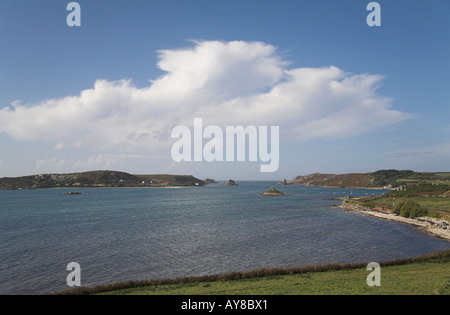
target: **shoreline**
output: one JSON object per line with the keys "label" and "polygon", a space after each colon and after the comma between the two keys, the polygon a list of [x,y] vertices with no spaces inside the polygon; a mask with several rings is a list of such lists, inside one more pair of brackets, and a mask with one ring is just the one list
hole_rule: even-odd
{"label": "shoreline", "polygon": [[389,189],[381,187],[369,187],[349,186],[338,186],[310,185],[301,184],[289,183],[283,184],[277,183],[278,186],[300,186],[318,188],[325,188],[344,189],[352,189],[371,190],[382,190],[391,191],[394,189]]}
{"label": "shoreline", "polygon": [[58,190],[62,190],[66,189],[67,190],[98,189],[160,189],[183,188],[191,188],[206,187],[204,186],[189,185],[181,186],[177,186],[113,186],[109,187],[105,186],[78,186],[56,187],[34,188],[5,189],[0,189],[0,191],[22,191],[45,190],[49,190],[53,189]]}
{"label": "shoreline", "polygon": [[354,204],[349,204],[344,200],[343,203],[336,206],[345,210],[354,212],[378,218],[399,222],[409,224],[418,227],[423,231],[435,237],[441,238],[450,242],[450,227],[449,222],[444,220],[427,217],[413,218],[405,218],[394,214],[390,212],[371,209]]}

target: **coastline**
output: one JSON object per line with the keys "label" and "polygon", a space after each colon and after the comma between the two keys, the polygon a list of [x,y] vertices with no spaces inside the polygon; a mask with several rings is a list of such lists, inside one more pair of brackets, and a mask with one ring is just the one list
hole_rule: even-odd
{"label": "coastline", "polygon": [[278,185],[295,186],[313,187],[320,188],[324,188],[343,189],[352,189],[371,190],[384,190],[389,191],[393,189],[389,189],[381,187],[374,187],[354,186],[339,186],[315,185],[309,185],[301,184],[289,183],[287,184],[280,184]]}
{"label": "coastline", "polygon": [[354,204],[349,204],[344,200],[341,205],[337,205],[337,207],[350,211],[359,213],[370,216],[389,220],[408,224],[413,225],[419,227],[423,231],[433,236],[450,241],[450,226],[447,221],[428,217],[413,218],[405,218],[386,211],[375,210],[358,205]]}
{"label": "coastline", "polygon": [[60,187],[62,186],[54,187],[30,188],[8,189],[0,189],[0,191],[21,191],[44,190],[48,190],[52,189],[59,190],[73,190],[80,189],[78,190],[89,189],[169,189],[188,188],[192,188],[204,187],[206,186],[187,185],[183,186],[179,185],[172,186],[169,185],[165,186],[70,186]]}

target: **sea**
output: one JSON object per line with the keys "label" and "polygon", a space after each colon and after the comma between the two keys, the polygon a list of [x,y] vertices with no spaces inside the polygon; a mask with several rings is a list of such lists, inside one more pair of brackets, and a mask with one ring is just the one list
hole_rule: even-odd
{"label": "sea", "polygon": [[[152,280],[248,271],[265,267],[287,267],[333,263],[376,262],[425,254],[450,248],[450,242],[429,235],[414,226],[371,217],[337,208],[338,197],[379,195],[385,192],[378,190],[292,186],[276,186],[285,196],[260,196],[263,192],[274,186],[275,182],[243,181],[234,187],[224,186],[225,181],[203,187],[169,188],[103,188],[0,191],[0,295],[21,295],[53,293],[70,289],[66,281],[72,270],[67,268],[73,261],[80,265],[81,287],[88,287],[132,280]],[[70,191],[77,191],[82,195],[66,195]]]}

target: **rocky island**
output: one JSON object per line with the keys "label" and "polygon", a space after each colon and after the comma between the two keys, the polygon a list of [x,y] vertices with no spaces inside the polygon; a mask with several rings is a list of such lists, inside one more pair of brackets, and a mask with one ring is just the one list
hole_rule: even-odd
{"label": "rocky island", "polygon": [[66,192],[65,195],[82,195],[82,193],[78,192]]}
{"label": "rocky island", "polygon": [[219,183],[214,179],[208,178],[207,178],[205,179],[203,179],[203,182],[206,184],[204,185],[215,184]]}
{"label": "rocky island", "polygon": [[225,185],[226,186],[238,186],[234,180],[230,179]]}
{"label": "rocky island", "polygon": [[261,195],[266,196],[286,196],[285,194],[277,190],[272,187],[273,188],[271,188],[267,191],[261,194]]}

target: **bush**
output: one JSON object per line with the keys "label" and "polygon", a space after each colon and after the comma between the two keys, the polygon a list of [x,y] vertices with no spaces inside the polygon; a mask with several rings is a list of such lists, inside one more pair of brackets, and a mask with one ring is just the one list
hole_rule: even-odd
{"label": "bush", "polygon": [[396,205],[392,212],[396,214],[406,218],[413,218],[426,216],[428,213],[428,211],[422,208],[417,202],[411,201],[405,201],[407,202],[402,202]]}

